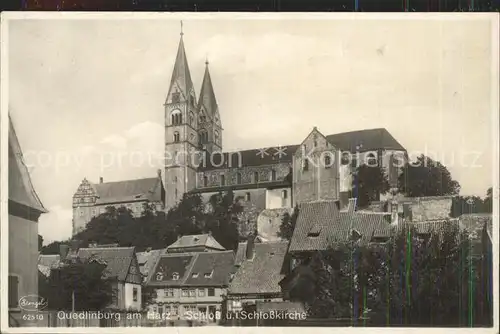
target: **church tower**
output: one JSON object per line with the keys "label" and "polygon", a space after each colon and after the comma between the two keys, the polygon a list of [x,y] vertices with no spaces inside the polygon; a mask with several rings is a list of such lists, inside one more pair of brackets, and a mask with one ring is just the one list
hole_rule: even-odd
{"label": "church tower", "polygon": [[222,125],[213,86],[211,79],[207,59],[206,66],[198,103],[199,126],[198,128],[199,142],[200,148],[208,154],[215,152],[222,152]]}
{"label": "church tower", "polygon": [[165,169],[164,182],[166,190],[165,206],[167,210],[175,206],[182,198],[183,194],[195,188],[196,176],[196,161],[194,161],[195,151],[198,147],[198,125],[197,108],[195,92],[189,69],[183,41],[182,22],[181,23],[181,35],[169,89],[164,106],[165,108]]}

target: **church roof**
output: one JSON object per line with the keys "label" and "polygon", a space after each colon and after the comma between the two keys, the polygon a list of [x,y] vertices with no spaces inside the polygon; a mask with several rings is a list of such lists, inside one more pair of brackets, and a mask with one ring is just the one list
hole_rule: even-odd
{"label": "church roof", "polygon": [[[232,152],[225,152],[221,155],[215,154],[200,165],[200,171],[217,169],[232,168],[246,166],[256,166],[271,165],[283,163],[291,163],[295,152],[300,145],[287,145],[287,146],[247,150]],[[329,142],[342,151],[356,152],[356,146],[363,144],[359,152],[368,151],[372,151],[380,149],[405,151],[404,147],[384,128],[371,129],[340,133],[326,136],[328,142]]]}
{"label": "church roof", "polygon": [[182,35],[179,42],[178,50],[174,66],[172,73],[171,81],[169,89],[167,96],[170,96],[171,91],[174,86],[179,87],[180,91],[184,96],[187,99],[190,93],[194,91],[193,86],[185,50]]}
{"label": "church roof", "polygon": [[9,200],[10,200],[34,209],[42,213],[46,213],[47,211],[38,196],[32,184],[28,169],[23,158],[23,154],[14,127],[11,117],[9,116],[9,167],[8,171],[9,175]]}
{"label": "church roof", "polygon": [[360,152],[365,151],[369,151],[381,149],[390,150],[398,150],[405,151],[404,147],[384,128],[377,128],[375,129],[370,129],[347,132],[330,135],[326,136],[327,140],[342,151],[356,152],[356,146],[362,145]]}

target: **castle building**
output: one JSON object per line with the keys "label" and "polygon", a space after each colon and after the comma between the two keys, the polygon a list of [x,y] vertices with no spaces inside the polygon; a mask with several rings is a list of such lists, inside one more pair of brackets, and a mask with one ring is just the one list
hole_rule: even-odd
{"label": "castle building", "polygon": [[[256,212],[247,220],[254,222],[266,221],[267,226],[257,223],[257,229],[264,228],[265,240],[273,239],[273,232],[281,220],[283,213],[288,212],[297,204],[317,200],[339,200],[347,206],[347,197],[353,186],[353,173],[359,165],[367,162],[383,166],[392,187],[396,187],[399,170],[393,162],[406,160],[406,150],[386,129],[381,128],[324,135],[315,126],[300,144],[264,149],[255,149],[233,152],[223,152],[223,132],[222,121],[207,61],[198,99],[190,73],[182,31],[168,91],[164,102],[165,148],[165,163],[163,177],[165,188],[164,210],[172,209],[182,198],[185,193],[199,193],[206,202],[214,194],[231,189],[249,211]],[[96,198],[95,186],[89,186],[89,182],[84,180],[74,198],[74,226],[83,227],[95,210],[96,201],[84,202],[83,198]]]}

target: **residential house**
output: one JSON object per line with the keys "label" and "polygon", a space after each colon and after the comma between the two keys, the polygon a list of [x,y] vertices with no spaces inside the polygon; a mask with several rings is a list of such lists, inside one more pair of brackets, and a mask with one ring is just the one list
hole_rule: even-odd
{"label": "residential house", "polygon": [[134,247],[117,247],[113,245],[108,246],[102,245],[88,248],[82,248],[78,249],[76,256],[84,261],[92,257],[98,258],[106,264],[105,278],[113,279],[116,294],[114,302],[108,307],[115,309],[125,311],[131,310],[138,311],[142,310],[142,278]]}
{"label": "residential house", "polygon": [[[154,269],[150,271],[146,284],[147,288],[156,291],[154,300],[148,309],[154,314],[169,320],[180,319],[207,321],[215,321],[220,314],[223,297],[226,293],[231,276],[234,272],[234,251],[215,251],[213,252],[179,253],[166,253],[161,255],[156,262]],[[193,319],[194,315],[198,319]]]}
{"label": "residential house", "polygon": [[254,238],[249,238],[247,242],[239,244],[235,263],[237,270],[229,286],[227,295],[228,303],[227,308],[229,312],[237,312],[242,310],[255,308],[256,302],[278,302],[283,300],[281,290],[279,283],[286,274],[287,264],[285,260],[288,246],[288,242],[281,241],[263,242],[254,242]]}
{"label": "residential house", "polygon": [[9,216],[8,227],[8,236],[9,240],[8,253],[9,260],[8,267],[8,292],[9,326],[30,326],[35,324],[23,318],[19,304],[19,299],[24,296],[38,295],[38,222],[40,215],[47,212],[36,192],[31,181],[28,169],[23,159],[23,154],[11,119],[9,114],[8,171],[8,212]]}
{"label": "residential house", "polygon": [[200,235],[188,235],[182,236],[174,243],[167,247],[167,252],[170,253],[203,252],[220,251],[227,250],[217,242],[214,237],[210,234],[202,234]]}
{"label": "residential house", "polygon": [[155,249],[157,250],[148,249],[145,251],[136,253],[140,271],[143,277],[144,283],[147,279],[151,270],[153,270],[157,260],[161,255],[166,253],[166,248],[164,249]]}
{"label": "residential house", "polygon": [[137,217],[141,216],[144,210],[145,205],[150,204],[154,205],[156,210],[160,211],[164,210],[165,196],[165,191],[162,180],[161,173],[159,169],[157,177],[146,178],[114,182],[105,182],[101,176],[99,183],[93,183],[84,178],[73,197],[73,235],[83,230],[93,217],[97,216],[105,212],[107,207],[125,207],[131,210],[133,215]]}

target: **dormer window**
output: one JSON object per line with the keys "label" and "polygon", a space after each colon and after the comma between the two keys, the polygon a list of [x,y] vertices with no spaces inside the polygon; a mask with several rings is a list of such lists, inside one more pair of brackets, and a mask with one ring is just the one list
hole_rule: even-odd
{"label": "dormer window", "polygon": [[176,272],[175,271],[172,275],[172,280],[179,280],[179,274]]}
{"label": "dormer window", "polygon": [[316,224],[309,230],[307,237],[318,237],[320,235],[322,228],[320,225]]}
{"label": "dormer window", "polygon": [[176,92],[172,93],[172,103],[180,103],[180,94],[179,92]]}
{"label": "dormer window", "polygon": [[193,273],[192,276],[192,278],[196,278],[200,275],[197,273]]}
{"label": "dormer window", "polygon": [[159,281],[163,280],[163,273],[160,272],[156,274],[156,280]]}
{"label": "dormer window", "polygon": [[362,238],[362,236],[359,231],[358,231],[355,229],[354,228],[351,232],[351,240],[353,241],[357,241]]}
{"label": "dormer window", "polygon": [[204,274],[204,278],[211,278],[213,274],[213,269],[211,272],[207,273]]}

